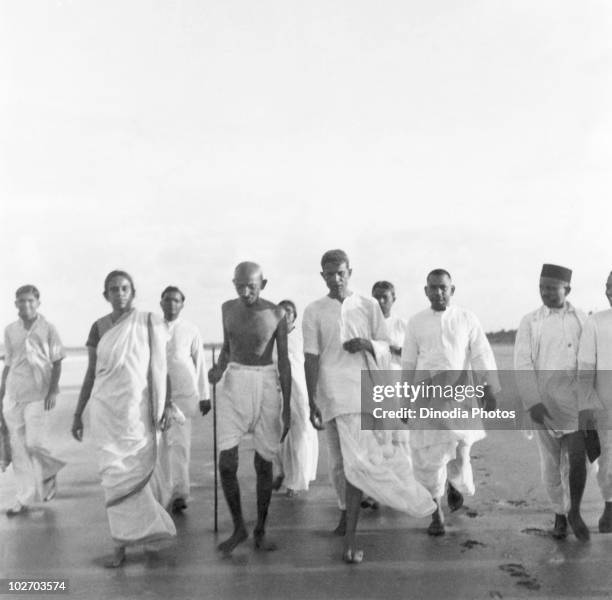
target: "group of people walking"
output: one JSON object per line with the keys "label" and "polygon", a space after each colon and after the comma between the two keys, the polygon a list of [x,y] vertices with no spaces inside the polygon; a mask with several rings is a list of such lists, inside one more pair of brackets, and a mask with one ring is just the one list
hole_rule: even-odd
{"label": "group of people walking", "polygon": [[[272,492],[284,482],[289,497],[306,489],[316,475],[319,429],[325,433],[330,477],[340,513],[335,533],[345,538],[342,557],[346,563],[360,563],[364,556],[355,539],[361,507],[384,504],[416,517],[431,517],[427,532],[434,537],[445,533],[443,497],[451,511],[462,507],[464,496],[476,493],[470,458],[471,445],[485,436],[484,429],[420,428],[409,431],[398,422],[398,431],[376,429],[361,405],[361,371],[401,370],[404,378],[414,381],[421,373],[472,372],[482,379],[485,406],[494,406],[501,390],[492,349],[476,315],[452,303],[455,287],[449,271],[437,268],[428,273],[424,290],[430,306],[406,321],[391,314],[396,292],[390,281],[376,281],[369,297],[350,290],[351,265],[346,252],[336,249],[323,253],[320,271],[328,292],[304,309],[301,332],[295,327],[298,309],[290,299],[275,303],[260,297],[267,283],[259,264],[244,261],[235,268],[233,282],[238,297],[222,304],[223,343],[218,360],[208,371],[198,328],[180,318],[186,297],[178,287],[168,286],[161,295],[163,318],[134,309],[135,284],[128,272],[112,271],[104,280],[104,296],[113,310],[92,325],[87,341],[88,366],[73,418],[72,435],[79,441],[90,435],[96,446],[110,529],[116,548],[105,564],[114,568],[124,564],[127,546],[140,545],[149,553],[173,543],[177,533],[170,513],[185,510],[189,501],[189,469],[192,417],[210,411],[209,383],[219,386],[216,403],[220,480],[233,523],[233,533],[218,548],[226,556],[248,538],[237,474],[240,440],[252,434],[256,480],[257,519],[253,533],[255,549],[269,551],[277,546],[265,533]],[[541,307],[521,320],[515,344],[515,369],[521,371],[519,390],[536,432],[543,477],[555,514],[553,536],[564,539],[570,528],[581,541],[589,540],[589,531],[579,512],[586,481],[588,440],[597,431],[601,450],[598,479],[606,505],[598,529],[612,533],[612,441],[608,433],[612,364],[612,309],[587,317],[569,303],[571,270],[547,263],[540,276]],[[43,414],[55,405],[64,352],[55,328],[38,313],[39,291],[29,284],[16,290],[19,319],[5,331],[5,363],[0,391],[1,411],[9,433],[18,494],[7,515],[25,514],[32,503],[52,500],[57,490],[57,473],[65,464],[52,456],[44,439]],[[612,275],[605,292],[612,305]],[[84,427],[83,413],[87,406],[89,427]]]}

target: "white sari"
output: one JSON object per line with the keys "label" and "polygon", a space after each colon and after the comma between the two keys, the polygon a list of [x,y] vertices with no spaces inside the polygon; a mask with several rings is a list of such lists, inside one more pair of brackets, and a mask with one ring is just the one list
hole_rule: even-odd
{"label": "white sari", "polygon": [[97,447],[103,488],[105,492],[107,513],[112,537],[116,543],[124,546],[138,544],[149,545],[175,537],[176,530],[172,520],[162,505],[165,487],[156,469],[159,432],[157,426],[163,411],[166,386],[166,369],[165,336],[161,322],[156,322],[151,314],[132,310],[103,334],[97,347],[96,375],[90,402],[90,419],[92,434]]}
{"label": "white sari", "polygon": [[291,367],[292,382],[291,395],[291,426],[281,452],[286,487],[295,491],[308,490],[310,482],[316,478],[318,459],[318,434],[310,422],[310,414],[307,395],[304,368],[304,357],[302,349],[302,341],[299,331],[295,329],[288,334],[288,350]]}

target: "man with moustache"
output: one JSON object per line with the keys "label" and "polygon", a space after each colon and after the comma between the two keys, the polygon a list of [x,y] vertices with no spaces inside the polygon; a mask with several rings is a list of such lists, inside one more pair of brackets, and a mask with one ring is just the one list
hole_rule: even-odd
{"label": "man with moustache", "polygon": [[[277,546],[265,538],[265,525],[273,487],[273,460],[289,430],[290,420],[291,371],[288,354],[287,337],[287,323],[284,309],[260,297],[260,293],[265,287],[267,282],[259,265],[253,262],[242,262],[235,268],[233,282],[238,298],[222,304],[222,316],[224,339],[218,362],[209,372],[209,381],[215,385],[223,377],[222,389],[217,401],[219,462],[219,470],[223,491],[231,513],[234,526],[233,534],[217,547],[227,556],[248,537],[241,507],[240,491],[237,478],[239,442],[246,433],[252,432],[255,451],[254,463],[257,479],[257,523],[254,530],[255,549],[274,551]],[[278,358],[278,372],[273,360],[273,352],[276,344]],[[284,428],[281,423],[281,403]]]}
{"label": "man with moustache", "polygon": [[[492,407],[495,401],[494,393],[499,390],[494,356],[482,327],[474,314],[460,307],[451,304],[455,289],[450,273],[443,269],[435,269],[428,274],[424,290],[431,307],[415,315],[409,321],[402,353],[402,367],[408,379],[413,380],[420,373],[427,378],[439,373],[476,371],[483,382],[485,389],[484,405]],[[445,534],[444,516],[440,502],[446,487],[449,508],[454,511],[463,505],[463,495],[473,495],[475,491],[470,455],[470,450],[473,443],[485,437],[482,427],[476,430],[438,429],[429,428],[425,426],[409,433],[416,478],[428,489],[436,505],[428,531],[428,535],[437,536]]]}

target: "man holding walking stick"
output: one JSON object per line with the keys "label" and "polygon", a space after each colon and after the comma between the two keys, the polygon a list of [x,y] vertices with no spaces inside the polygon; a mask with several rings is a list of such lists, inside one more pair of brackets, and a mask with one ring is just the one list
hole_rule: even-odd
{"label": "man holding walking stick", "polygon": [[[284,309],[260,297],[266,283],[260,266],[252,262],[242,262],[235,268],[233,282],[239,298],[223,303],[222,312],[224,339],[218,362],[209,372],[209,381],[214,385],[224,376],[223,388],[215,405],[215,411],[218,417],[219,472],[224,493],[234,524],[233,534],[217,548],[228,556],[237,545],[246,540],[248,534],[242,514],[240,492],[237,478],[239,442],[246,433],[252,433],[255,450],[254,464],[257,477],[257,522],[254,532],[255,549],[275,550],[276,546],[265,538],[265,524],[272,491],[272,461],[289,430],[290,413],[291,372],[287,346],[287,325]],[[276,343],[278,358],[278,371],[273,362],[273,350]],[[282,424],[280,419],[281,409],[281,395],[282,390]]]}

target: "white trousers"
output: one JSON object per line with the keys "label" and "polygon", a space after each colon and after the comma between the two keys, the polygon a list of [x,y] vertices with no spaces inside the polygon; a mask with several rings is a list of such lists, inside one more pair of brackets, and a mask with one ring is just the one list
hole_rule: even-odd
{"label": "white trousers", "polygon": [[569,484],[569,457],[567,436],[556,437],[549,433],[546,429],[536,428],[534,432],[540,456],[540,460],[542,480],[547,491],[553,509],[556,514],[566,514],[570,507]]}
{"label": "white trousers", "polygon": [[191,442],[192,422],[192,418],[186,418],[185,423],[181,425],[177,424],[173,424],[167,431],[167,446],[169,458],[171,501],[181,498],[188,502],[190,490],[189,468],[191,452]]}
{"label": "white trousers", "polygon": [[600,441],[601,449],[601,455],[597,461],[598,467],[597,479],[604,502],[612,502],[612,436],[609,428],[612,421],[608,411],[597,411],[595,414],[597,426],[596,425]]}
{"label": "white trousers", "polygon": [[9,432],[13,466],[17,487],[17,501],[26,506],[44,500],[50,479],[66,464],[53,456],[49,449],[45,427],[45,416],[44,405],[41,400],[27,403],[12,403],[4,407],[3,415]]}
{"label": "white trousers", "polygon": [[454,440],[422,447],[412,447],[412,455],[414,470],[416,478],[430,493],[433,498],[441,498],[445,492],[447,479],[460,493],[470,496],[475,494],[475,487],[470,457],[471,444],[463,440]]}

